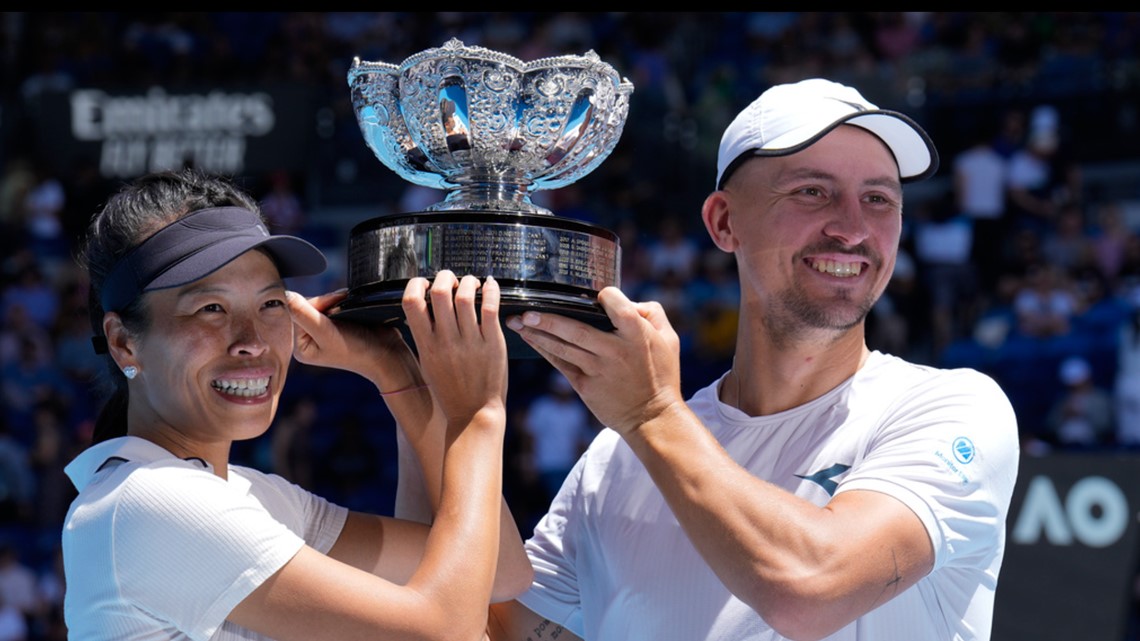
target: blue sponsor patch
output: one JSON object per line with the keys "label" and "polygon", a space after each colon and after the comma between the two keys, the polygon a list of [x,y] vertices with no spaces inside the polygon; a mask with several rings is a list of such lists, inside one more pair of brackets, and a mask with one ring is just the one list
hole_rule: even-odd
{"label": "blue sponsor patch", "polygon": [[955,459],[960,463],[965,464],[969,464],[974,458],[976,453],[975,446],[969,438],[965,437],[958,437],[953,443],[952,447]]}

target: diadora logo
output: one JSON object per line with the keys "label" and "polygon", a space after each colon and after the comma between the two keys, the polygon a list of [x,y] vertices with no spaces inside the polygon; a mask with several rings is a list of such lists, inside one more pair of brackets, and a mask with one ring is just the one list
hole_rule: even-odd
{"label": "diadora logo", "polygon": [[795,475],[799,478],[816,483],[824,489],[829,496],[833,495],[838,485],[833,479],[844,472],[850,469],[850,465],[837,463],[828,468],[809,475]]}
{"label": "diadora logo", "polygon": [[974,458],[976,453],[975,446],[969,438],[965,437],[958,437],[953,443],[952,447],[955,459],[962,464],[969,464]]}

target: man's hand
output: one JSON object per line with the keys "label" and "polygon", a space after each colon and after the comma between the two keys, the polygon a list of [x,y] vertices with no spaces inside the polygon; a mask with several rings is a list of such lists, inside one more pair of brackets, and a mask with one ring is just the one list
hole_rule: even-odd
{"label": "man's hand", "polygon": [[602,423],[624,435],[683,400],[680,387],[680,341],[659,303],[654,302],[634,303],[615,287],[607,287],[600,292],[598,299],[616,329],[610,333],[566,317],[529,311],[518,317],[510,317],[507,324],[541,355],[566,376],[587,405]]}

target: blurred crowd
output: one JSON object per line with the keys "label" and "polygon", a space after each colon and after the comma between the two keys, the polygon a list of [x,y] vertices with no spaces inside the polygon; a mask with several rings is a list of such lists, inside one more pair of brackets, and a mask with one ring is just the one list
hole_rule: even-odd
{"label": "blurred crowd", "polygon": [[[381,187],[361,190],[359,175],[385,175],[361,143],[347,95],[345,72],[353,57],[394,62],[453,37],[529,59],[593,50],[631,79],[636,87],[622,142],[596,172],[573,185],[534,196],[556,213],[612,228],[622,238],[622,288],[634,299],[661,301],[682,338],[685,391],[695,391],[728,368],[734,343],[739,294],[732,257],[712,248],[699,220],[700,203],[712,186],[718,135],[733,114],[770,84],[818,75],[853,84],[879,105],[913,114],[930,131],[943,156],[938,176],[907,194],[903,243],[889,290],[869,318],[871,347],[935,365],[975,367],[994,376],[1014,400],[1027,452],[1140,448],[1140,190],[1133,171],[1105,172],[1139,162],[1120,142],[1139,137],[1140,115],[1122,110],[1110,121],[1089,122],[1088,103],[1135,106],[1140,86],[1140,15],[1122,12],[597,13],[15,12],[0,17],[1,91],[6,133],[0,152],[0,407],[0,640],[62,639],[58,533],[73,491],[61,468],[88,443],[102,365],[91,349],[85,282],[72,257],[87,221],[117,185],[86,164],[69,171],[53,170],[17,123],[39,94],[84,87],[291,82],[313,85],[329,108],[311,170],[241,176],[275,229],[301,234],[339,257],[348,231],[330,222],[325,212],[358,198],[379,211],[410,210],[439,198],[390,177],[372,181]],[[235,459],[275,472],[350,506],[391,506],[395,484],[394,426],[372,388],[348,375],[294,366],[276,423],[265,437],[245,444]],[[573,461],[599,426],[543,360],[512,360],[507,494],[526,533]],[[342,286],[336,267],[308,293]]]}

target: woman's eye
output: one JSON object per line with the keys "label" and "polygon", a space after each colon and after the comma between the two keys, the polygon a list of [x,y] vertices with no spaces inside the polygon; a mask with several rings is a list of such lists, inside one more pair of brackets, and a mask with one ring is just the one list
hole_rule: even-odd
{"label": "woman's eye", "polygon": [[212,303],[203,306],[200,311],[212,313],[224,311],[221,305],[216,303]]}
{"label": "woman's eye", "polygon": [[285,306],[285,301],[281,299],[272,299],[265,302],[265,307],[274,308],[279,308]]}

